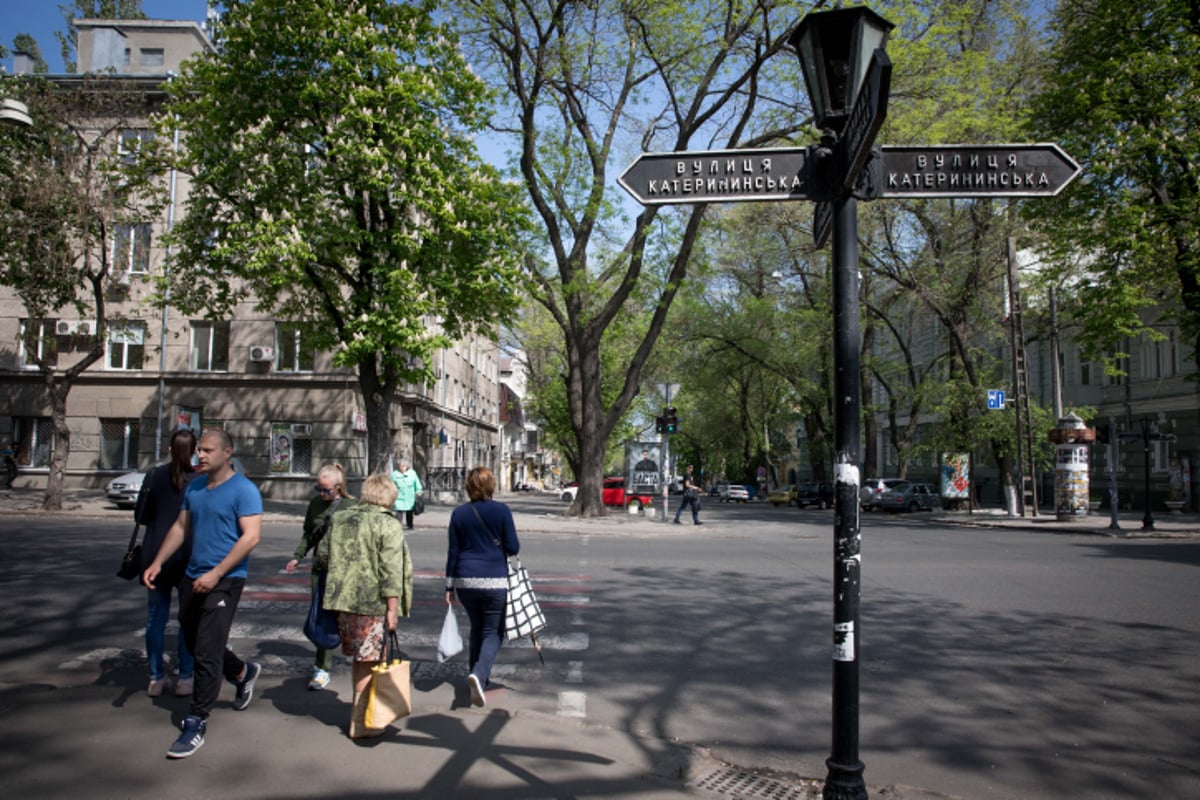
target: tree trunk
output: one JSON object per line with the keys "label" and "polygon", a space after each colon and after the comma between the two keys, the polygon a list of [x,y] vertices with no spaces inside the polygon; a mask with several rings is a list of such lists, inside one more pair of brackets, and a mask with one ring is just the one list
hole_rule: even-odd
{"label": "tree trunk", "polygon": [[392,438],[390,427],[390,411],[395,387],[379,376],[376,358],[372,357],[361,362],[358,366],[359,387],[363,398],[365,415],[367,420],[367,441],[366,474],[386,471],[393,455]]}
{"label": "tree trunk", "polygon": [[70,434],[66,412],[66,402],[72,383],[64,380],[51,384],[50,393],[52,407],[51,418],[53,433],[53,443],[46,488],[42,509],[49,511],[62,510],[65,478],[65,468],[70,451]]}
{"label": "tree trunk", "polygon": [[572,415],[578,415],[578,424],[574,425],[579,456],[578,489],[571,511],[581,517],[603,516],[607,513],[602,497],[606,450],[611,427],[608,414],[604,412],[601,393],[599,343],[597,334],[595,342],[583,341],[579,349],[578,369],[573,369],[568,377],[568,393],[577,387],[579,403],[572,403]]}

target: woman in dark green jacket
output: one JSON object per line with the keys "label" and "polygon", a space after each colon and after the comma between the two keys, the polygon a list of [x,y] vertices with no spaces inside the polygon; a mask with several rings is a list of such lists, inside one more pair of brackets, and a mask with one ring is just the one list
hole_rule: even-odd
{"label": "woman in dark green jacket", "polygon": [[[357,501],[346,490],[344,470],[340,464],[327,464],[318,471],[315,489],[316,494],[309,503],[302,528],[302,535],[292,558],[285,567],[288,573],[294,572],[299,563],[311,550],[315,559],[317,545],[329,528],[333,511],[354,505]],[[309,690],[322,690],[329,684],[334,655],[332,650],[317,648],[313,672],[308,686]],[[312,571],[312,585],[315,592],[321,570],[314,567]]]}

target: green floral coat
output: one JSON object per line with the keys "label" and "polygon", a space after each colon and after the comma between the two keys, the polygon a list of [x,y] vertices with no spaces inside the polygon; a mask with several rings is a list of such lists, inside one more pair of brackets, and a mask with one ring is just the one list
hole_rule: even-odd
{"label": "green floral coat", "polygon": [[364,615],[383,616],[387,610],[386,598],[397,597],[400,616],[409,617],[412,597],[412,563],[401,525],[387,509],[372,504],[363,504],[335,512],[331,529],[318,546],[317,562],[327,564],[327,573],[324,605],[326,609]]}

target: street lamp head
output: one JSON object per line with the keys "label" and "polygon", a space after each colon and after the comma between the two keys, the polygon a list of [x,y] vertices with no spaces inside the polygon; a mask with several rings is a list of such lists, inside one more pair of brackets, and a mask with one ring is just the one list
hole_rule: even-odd
{"label": "street lamp head", "polygon": [[807,14],[789,41],[797,52],[813,110],[816,127],[840,133],[865,78],[874,51],[885,46],[888,35],[894,25],[863,5]]}
{"label": "street lamp head", "polygon": [[33,124],[26,105],[16,100],[5,98],[0,100],[0,124],[16,127],[29,127]]}

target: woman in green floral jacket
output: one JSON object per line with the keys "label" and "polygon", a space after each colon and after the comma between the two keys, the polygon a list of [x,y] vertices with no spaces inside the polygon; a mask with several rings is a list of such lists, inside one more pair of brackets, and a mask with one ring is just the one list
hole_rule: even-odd
{"label": "woman in green floral jacket", "polygon": [[351,738],[379,735],[386,729],[367,729],[363,721],[372,668],[384,658],[384,638],[387,632],[395,629],[400,616],[409,616],[412,596],[412,563],[401,525],[390,513],[397,490],[387,474],[373,474],[364,481],[359,505],[334,513],[331,531],[320,541],[316,562],[327,569],[324,608],[337,611],[343,654],[352,657],[353,698],[349,734]]}

